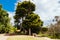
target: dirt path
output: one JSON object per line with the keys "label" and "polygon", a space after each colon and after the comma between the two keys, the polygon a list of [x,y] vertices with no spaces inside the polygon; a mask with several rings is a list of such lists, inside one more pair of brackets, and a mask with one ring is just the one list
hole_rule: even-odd
{"label": "dirt path", "polygon": [[0,34],[0,40],[7,40],[8,36],[3,36],[6,34]]}
{"label": "dirt path", "polygon": [[[22,37],[22,35],[10,36],[4,36],[4,34],[0,34],[0,40],[7,40],[7,38],[11,38],[9,37],[14,38],[16,37],[17,38],[21,37],[20,38],[24,37],[29,38],[27,37],[32,37],[34,36],[29,36],[23,35]],[[41,40],[60,40],[60,39],[51,39],[47,37],[33,37],[38,39]]]}
{"label": "dirt path", "polygon": [[[10,40],[12,39],[12,40],[15,40],[16,39],[16,40],[20,40],[21,39],[21,40],[28,40],[28,37],[31,40],[35,39],[35,40],[54,40],[47,37],[33,37],[33,36],[24,36],[24,35],[18,35],[18,36],[10,36],[9,38],[10,38]],[[31,39],[32,37],[33,39]],[[17,39],[16,39],[17,38]]]}
{"label": "dirt path", "polygon": [[0,36],[0,40],[7,40],[8,36],[2,36],[1,38]]}

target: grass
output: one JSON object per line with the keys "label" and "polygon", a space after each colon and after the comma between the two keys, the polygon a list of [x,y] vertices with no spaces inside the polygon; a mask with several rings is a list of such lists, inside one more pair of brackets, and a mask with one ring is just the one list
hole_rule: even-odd
{"label": "grass", "polygon": [[46,33],[42,34],[42,33],[37,34],[41,37],[48,37],[48,34]]}
{"label": "grass", "polygon": [[11,36],[13,37],[10,37],[6,40],[45,40],[43,39],[38,37],[28,36]]}

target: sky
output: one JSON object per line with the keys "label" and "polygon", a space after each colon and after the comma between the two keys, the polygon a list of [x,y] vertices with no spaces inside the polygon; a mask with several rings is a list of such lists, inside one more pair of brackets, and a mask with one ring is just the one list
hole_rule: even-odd
{"label": "sky", "polygon": [[[60,16],[60,0],[30,0],[32,2],[36,5],[36,8],[35,13],[39,15],[41,19],[44,23],[44,25],[48,25],[52,23],[52,19],[53,20],[55,16]],[[16,6],[18,2],[23,2],[24,0],[0,0],[0,4],[2,4],[4,10],[6,10],[9,14],[10,19],[11,17],[11,22],[14,23],[13,21],[14,21],[13,17],[15,14],[14,15],[16,7]],[[29,0],[26,0],[27,1]]]}

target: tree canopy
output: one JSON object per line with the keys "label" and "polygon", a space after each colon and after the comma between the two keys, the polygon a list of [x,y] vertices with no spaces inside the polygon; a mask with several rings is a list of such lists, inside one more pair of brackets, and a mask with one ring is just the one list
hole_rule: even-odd
{"label": "tree canopy", "polygon": [[15,26],[16,24],[18,29],[19,28],[19,24],[18,26],[19,22],[21,24],[20,22],[21,18],[23,23],[24,17],[25,17],[33,11],[35,10],[35,4],[31,3],[33,2],[28,1],[24,1],[20,3],[21,2],[19,2],[16,8],[16,12],[14,17],[15,21]]}

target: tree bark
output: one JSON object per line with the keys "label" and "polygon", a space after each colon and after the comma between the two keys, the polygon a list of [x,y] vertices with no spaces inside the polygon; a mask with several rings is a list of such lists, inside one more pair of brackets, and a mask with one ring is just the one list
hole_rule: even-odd
{"label": "tree bark", "polygon": [[31,28],[29,28],[29,35],[31,35]]}

